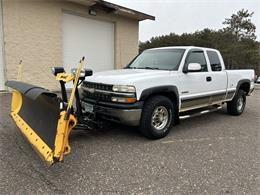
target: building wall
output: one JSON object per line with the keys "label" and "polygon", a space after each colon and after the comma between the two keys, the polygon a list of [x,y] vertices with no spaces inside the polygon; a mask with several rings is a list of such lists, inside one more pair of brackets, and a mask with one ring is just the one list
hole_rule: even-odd
{"label": "building wall", "polygon": [[3,36],[2,21],[2,4],[0,1],[0,91],[5,89],[4,83],[5,79],[4,70],[4,62],[3,47]]}
{"label": "building wall", "polygon": [[88,7],[78,4],[64,1],[31,0],[3,0],[3,21],[4,39],[5,61],[5,75],[7,80],[15,79],[17,74],[17,64],[22,59],[24,64],[23,75],[23,81],[48,88],[52,90],[57,90],[59,86],[58,85],[50,71],[50,68],[54,66],[63,66],[62,51],[62,13],[67,12],[95,19],[113,22],[115,23],[115,67],[120,68],[128,63],[138,52],[138,21],[126,18],[110,13],[106,13],[100,10],[97,10],[97,16],[90,16],[88,13]]}

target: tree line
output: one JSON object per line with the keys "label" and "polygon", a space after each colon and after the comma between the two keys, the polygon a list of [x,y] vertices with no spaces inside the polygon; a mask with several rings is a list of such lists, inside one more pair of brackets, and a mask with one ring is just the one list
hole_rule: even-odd
{"label": "tree line", "polygon": [[235,14],[233,14],[230,18],[226,18],[223,22],[224,26],[222,29],[216,30],[208,29],[208,28],[192,33],[184,33],[180,35],[173,33],[166,35],[159,36],[153,37],[149,40],[145,42],[140,42],[139,47],[139,51],[141,52],[146,49],[150,48],[172,46],[187,46],[191,45],[196,46],[213,48],[218,49],[221,53],[223,57],[227,69],[233,69],[250,68],[255,69],[257,75],[260,75],[260,42],[257,41],[255,32],[257,27],[252,23],[251,19],[254,13],[251,13],[247,10],[242,9]]}

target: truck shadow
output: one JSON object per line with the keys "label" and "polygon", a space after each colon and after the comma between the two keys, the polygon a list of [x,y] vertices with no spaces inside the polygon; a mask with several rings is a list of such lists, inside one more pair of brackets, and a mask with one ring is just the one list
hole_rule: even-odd
{"label": "truck shadow", "polygon": [[[115,123],[109,123],[109,126],[101,129],[85,130],[73,130],[70,136],[70,143],[74,143],[79,141],[80,140],[84,141],[95,138],[99,138],[101,139],[105,138],[114,137],[122,139],[137,140],[135,139],[142,140],[151,141],[143,136],[140,132],[138,128],[139,127],[132,127],[119,124]],[[192,126],[203,125],[210,125],[217,117],[219,121],[220,121],[228,115],[225,107],[222,109],[215,112],[183,120],[181,120],[180,124],[176,125],[175,124],[169,133],[173,136],[181,131],[191,131],[193,130]]]}
{"label": "truck shadow", "polygon": [[70,143],[72,143],[76,142],[80,140],[87,140],[95,138],[99,138],[101,139],[111,137],[119,137],[123,139],[145,139],[140,133],[138,129],[138,127],[131,127],[119,124],[113,123],[112,123],[107,127],[105,127],[101,129],[85,130],[73,130],[70,136]]}

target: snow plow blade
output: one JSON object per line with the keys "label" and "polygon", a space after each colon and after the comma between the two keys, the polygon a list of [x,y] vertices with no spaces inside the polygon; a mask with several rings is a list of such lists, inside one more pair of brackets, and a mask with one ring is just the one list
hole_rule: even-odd
{"label": "snow plow blade", "polygon": [[61,100],[57,96],[56,94],[49,91],[43,88],[18,81],[7,81],[5,85],[15,90],[12,93],[11,116],[22,133],[40,156],[50,165],[56,162],[63,161],[64,155],[70,153],[70,148],[68,143],[68,139],[70,131],[77,123],[76,118],[71,114],[68,115],[65,110],[61,110],[60,107]]}

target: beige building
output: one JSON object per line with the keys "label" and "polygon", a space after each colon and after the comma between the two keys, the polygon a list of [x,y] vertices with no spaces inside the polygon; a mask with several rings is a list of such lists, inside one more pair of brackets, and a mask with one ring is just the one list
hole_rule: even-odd
{"label": "beige building", "polygon": [[87,62],[86,66],[93,69],[95,71],[99,71],[120,68],[128,63],[138,52],[138,45],[139,21],[147,19],[154,20],[154,17],[134,10],[100,0],[1,0],[0,15],[0,43],[3,47],[0,51],[0,90],[5,90],[4,83],[7,80],[16,79],[17,73],[17,66],[20,60],[23,60],[23,73],[22,80],[37,85],[53,90],[58,89],[58,85],[50,71],[52,66],[64,66],[67,71],[76,66],[81,57],[85,56]]}

